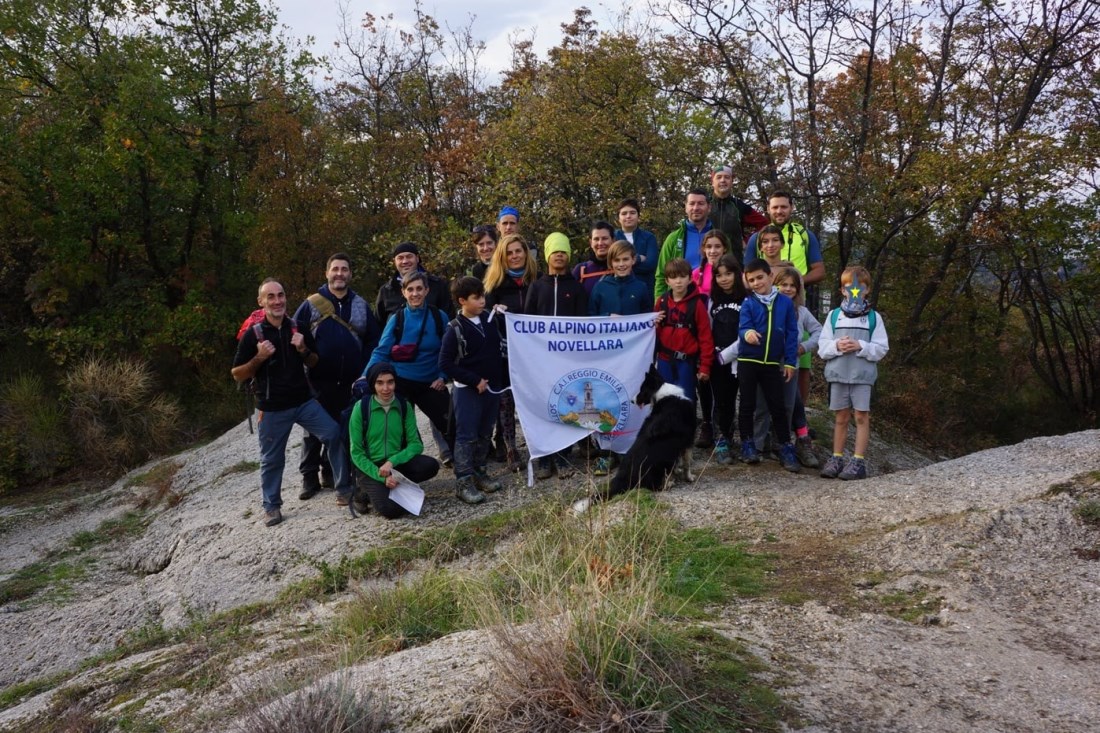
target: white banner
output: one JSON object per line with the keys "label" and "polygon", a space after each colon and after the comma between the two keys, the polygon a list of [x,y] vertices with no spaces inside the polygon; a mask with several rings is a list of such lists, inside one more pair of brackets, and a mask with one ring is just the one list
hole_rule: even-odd
{"label": "white banner", "polygon": [[507,317],[509,369],[516,410],[532,458],[549,455],[573,444],[590,434],[598,436],[601,447],[624,454],[632,444],[648,410],[639,409],[633,402],[653,358],[655,341],[654,312],[633,316],[579,318],[534,316],[509,313]]}

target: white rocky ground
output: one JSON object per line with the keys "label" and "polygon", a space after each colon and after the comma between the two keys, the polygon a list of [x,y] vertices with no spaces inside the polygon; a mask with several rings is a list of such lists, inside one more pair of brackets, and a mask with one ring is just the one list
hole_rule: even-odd
{"label": "white rocky ground", "polygon": [[[745,641],[772,668],[772,678],[814,731],[1095,731],[1100,714],[1100,531],[1081,523],[1072,513],[1082,494],[1100,497],[1100,431],[1036,440],[931,465],[912,452],[876,445],[881,461],[897,471],[861,482],[828,482],[808,473],[793,477],[776,466],[707,466],[696,485],[679,487],[663,496],[685,525],[719,525],[778,557],[776,583],[797,576],[803,601],[749,600],[721,609],[717,629]],[[160,510],[138,539],[101,546],[91,571],[67,596],[48,603],[24,601],[0,608],[0,688],[73,669],[85,658],[112,649],[123,634],[145,626],[173,627],[197,616],[275,597],[288,584],[317,574],[317,565],[388,543],[408,530],[408,522],[444,526],[562,492],[557,480],[528,489],[510,475],[511,488],[474,508],[453,498],[453,480],[430,481],[425,516],[391,523],[372,515],[354,520],[336,506],[331,491],[299,503],[297,474],[291,466],[284,480],[284,525],[268,529],[261,522],[258,481],[256,440],[242,424],[216,441],[171,459],[182,464],[171,487],[183,500]],[[465,633],[348,671],[353,680],[385,679],[404,731],[435,731],[460,717],[468,689],[456,687],[457,671],[485,677],[485,634]],[[45,509],[0,508],[0,579],[68,544],[72,535],[132,509],[137,488],[124,479],[100,494],[68,496]],[[271,660],[295,631],[284,624],[322,620],[332,609],[318,606],[289,621],[270,622],[269,642],[238,663],[240,685],[195,699],[180,690],[159,695],[152,705],[165,712],[198,705],[213,708],[226,703],[262,669],[266,674],[291,662]],[[0,712],[0,729],[45,710],[57,693],[50,690]],[[885,597],[926,604],[915,623],[884,614]],[[94,685],[107,674],[101,669],[83,673],[66,686]],[[169,648],[115,665],[149,664],[174,652]],[[1073,490],[1052,494],[1050,488],[1076,478]]]}

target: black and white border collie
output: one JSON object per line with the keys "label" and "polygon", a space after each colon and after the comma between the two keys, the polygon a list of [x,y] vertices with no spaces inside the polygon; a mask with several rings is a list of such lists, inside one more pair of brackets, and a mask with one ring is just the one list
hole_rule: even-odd
{"label": "black and white border collie", "polygon": [[643,423],[633,445],[623,458],[606,488],[592,497],[579,500],[572,507],[578,513],[585,512],[593,501],[605,500],[639,486],[654,491],[663,490],[670,475],[676,467],[679,480],[690,482],[696,480],[691,471],[691,453],[696,427],[695,405],[679,386],[665,382],[655,367],[651,366],[634,401],[639,406],[651,404],[652,410]]}

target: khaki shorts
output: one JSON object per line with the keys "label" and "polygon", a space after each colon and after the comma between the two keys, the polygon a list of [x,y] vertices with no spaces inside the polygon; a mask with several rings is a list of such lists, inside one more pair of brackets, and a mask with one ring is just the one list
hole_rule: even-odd
{"label": "khaki shorts", "polygon": [[830,383],[830,401],[829,406],[830,410],[835,411],[846,409],[852,409],[863,412],[870,412],[870,406],[872,385],[866,384],[856,384]]}

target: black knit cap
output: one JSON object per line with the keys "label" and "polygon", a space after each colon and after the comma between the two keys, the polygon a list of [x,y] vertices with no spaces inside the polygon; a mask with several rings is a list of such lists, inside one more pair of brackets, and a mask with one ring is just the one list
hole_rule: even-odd
{"label": "black knit cap", "polygon": [[368,369],[366,375],[368,386],[368,390],[370,394],[375,394],[376,387],[375,387],[377,379],[383,374],[392,374],[396,380],[397,374],[395,368],[391,363],[383,361],[374,364]]}
{"label": "black knit cap", "polygon": [[417,245],[412,242],[406,241],[398,244],[393,251],[393,256],[395,257],[400,254],[405,253],[411,253],[419,257],[419,251]]}

